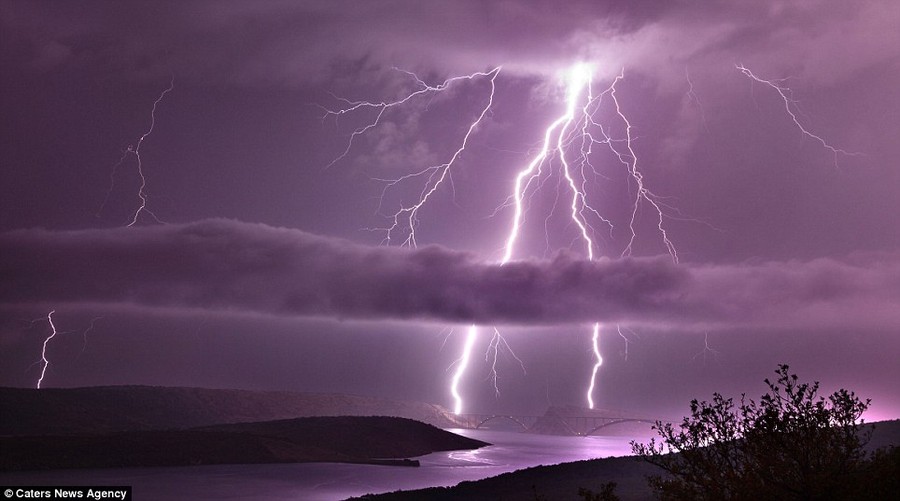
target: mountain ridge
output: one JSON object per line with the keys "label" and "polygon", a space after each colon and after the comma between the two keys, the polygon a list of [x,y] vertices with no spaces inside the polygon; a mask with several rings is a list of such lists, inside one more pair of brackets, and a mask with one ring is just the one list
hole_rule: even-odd
{"label": "mountain ridge", "polygon": [[442,428],[460,427],[461,423],[445,408],[436,404],[342,394],[244,390],[129,385],[68,388],[31,389],[0,387],[0,435],[46,435],[91,434],[128,431],[182,429],[233,423],[267,421],[304,417],[329,416],[390,416],[413,419]]}

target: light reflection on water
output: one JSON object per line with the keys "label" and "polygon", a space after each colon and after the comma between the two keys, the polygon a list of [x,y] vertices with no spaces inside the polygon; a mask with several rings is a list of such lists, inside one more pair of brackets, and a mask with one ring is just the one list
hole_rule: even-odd
{"label": "light reflection on water", "polygon": [[484,455],[483,450],[477,449],[476,450],[466,451],[458,451],[448,452],[447,456],[453,464],[462,463],[457,466],[481,465],[492,465],[491,460],[485,457],[481,457]]}
{"label": "light reflection on water", "polygon": [[478,450],[441,452],[419,457],[420,468],[325,463],[257,465],[223,465],[169,468],[147,468],[8,473],[0,474],[0,483],[7,485],[133,485],[134,499],[178,500],[182,499],[335,500],[364,494],[438,486],[451,486],[463,481],[485,478],[527,467],[630,454],[630,437],[577,437],[540,435],[499,431],[450,429],[455,433],[494,444]]}

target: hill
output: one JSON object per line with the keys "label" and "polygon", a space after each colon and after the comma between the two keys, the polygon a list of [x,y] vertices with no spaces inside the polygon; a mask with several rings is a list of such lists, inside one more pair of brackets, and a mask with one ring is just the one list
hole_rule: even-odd
{"label": "hill", "polygon": [[459,427],[449,410],[437,405],[350,395],[169,387],[131,386],[110,386],[63,389],[42,389],[0,388],[0,435],[48,435],[91,434],[126,431],[181,429],[229,423],[268,421],[301,417],[328,416],[392,416],[413,419],[442,428]]}
{"label": "hill", "polygon": [[0,437],[0,470],[7,471],[77,468],[138,467],[303,462],[341,462],[387,464],[418,466],[417,462],[408,460],[392,461],[398,459],[418,456],[438,451],[475,449],[489,444],[450,433],[429,425],[405,418],[348,416],[344,417],[316,417],[264,422],[243,423],[177,430],[132,431],[90,435],[35,436]]}
{"label": "hill", "polygon": [[452,487],[438,487],[365,496],[356,499],[387,501],[415,501],[425,499],[432,501],[483,501],[528,499],[539,500],[583,500],[578,494],[579,488],[586,488],[600,493],[601,484],[612,481],[617,483],[615,492],[624,501],[654,499],[647,484],[646,476],[660,473],[659,469],[634,457],[618,457],[582,461],[546,466],[538,466],[520,470],[477,481],[462,482]]}
{"label": "hill", "polygon": [[[583,500],[578,494],[579,488],[587,488],[599,493],[601,485],[608,482],[617,482],[616,492],[621,501],[655,499],[646,482],[646,476],[662,473],[660,469],[635,457],[620,457],[599,459],[528,468],[473,482],[463,482],[453,487],[441,487],[363,496],[362,499],[385,501],[410,501],[424,499],[435,501],[463,500],[472,501],[506,499],[530,499]],[[900,419],[863,425],[875,428],[867,448],[869,450],[890,446],[900,446]]]}

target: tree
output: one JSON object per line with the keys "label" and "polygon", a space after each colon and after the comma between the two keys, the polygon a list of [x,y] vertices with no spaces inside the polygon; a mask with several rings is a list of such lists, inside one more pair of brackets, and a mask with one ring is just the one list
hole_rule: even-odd
{"label": "tree", "polygon": [[[778,378],[774,383],[766,379],[769,390],[757,402],[742,395],[736,410],[733,400],[715,392],[711,402],[691,400],[690,415],[677,427],[669,423],[657,422],[654,427],[662,441],[652,440],[647,444],[632,443],[633,452],[663,469],[667,474],[650,478],[650,484],[662,499],[721,500],[768,499],[858,499],[866,492],[866,472],[872,471],[875,456],[867,456],[864,449],[872,430],[861,431],[861,415],[869,406],[870,400],[861,401],[853,392],[841,389],[826,398],[817,396],[819,383],[799,383],[796,374],[790,374],[788,365],[780,365],[776,372]],[[885,459],[897,455],[881,454]]]}

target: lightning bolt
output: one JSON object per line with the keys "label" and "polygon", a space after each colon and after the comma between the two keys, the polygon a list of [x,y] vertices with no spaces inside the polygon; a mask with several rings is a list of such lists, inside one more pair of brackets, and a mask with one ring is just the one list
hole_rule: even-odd
{"label": "lightning bolt", "polygon": [[595,359],[595,362],[592,369],[591,377],[589,381],[589,386],[586,394],[586,398],[590,409],[594,409],[594,403],[593,396],[597,374],[602,364],[603,360],[599,348],[599,340],[600,324],[596,322],[593,327],[592,340],[592,348]]}
{"label": "lightning bolt", "polygon": [[442,184],[451,179],[451,171],[467,147],[470,138],[492,107],[496,88],[496,79],[502,68],[498,67],[488,72],[477,72],[469,75],[450,78],[436,86],[428,85],[413,73],[400,70],[414,78],[418,89],[398,100],[388,102],[352,101],[340,98],[348,107],[335,110],[325,109],[324,119],[330,116],[336,119],[348,113],[366,110],[377,110],[374,119],[362,126],[353,130],[344,151],[327,165],[326,169],[343,159],[348,155],[356,138],[379,125],[387,111],[407,103],[415,98],[446,91],[453,84],[479,78],[488,79],[490,90],[485,103],[477,117],[469,125],[458,147],[446,162],[430,166],[413,173],[393,179],[375,179],[385,183],[379,203],[379,212],[384,200],[385,194],[390,189],[410,180],[425,179],[417,201],[402,206],[389,216],[390,226],[371,229],[384,232],[385,236],[382,243],[388,245],[392,243],[397,232],[404,232],[406,236],[400,242],[400,246],[417,247],[416,229],[419,222],[419,211],[440,188]]}
{"label": "lightning bolt", "polygon": [[82,348],[78,356],[79,359],[84,353],[86,349],[87,343],[87,334],[94,329],[96,322],[103,319],[105,317],[95,317],[91,319],[89,326],[82,332]]}
{"label": "lightning bolt", "polygon": [[[630,340],[628,336],[626,336],[621,325],[617,325],[617,331],[619,335],[624,341],[624,350],[623,357],[627,362],[629,352],[629,348]],[[629,331],[630,334],[637,336],[637,333],[631,329],[626,327],[624,329]]]}
{"label": "lightning bolt", "polygon": [[712,348],[709,343],[709,334],[708,332],[704,334],[704,348],[700,352],[696,354],[692,357],[691,362],[702,356],[704,366],[706,364],[708,356],[711,356],[716,361],[720,353],[719,351]]}
{"label": "lightning bolt", "polygon": [[820,136],[812,132],[803,126],[797,115],[797,102],[793,97],[793,91],[788,87],[783,85],[786,79],[775,79],[769,80],[758,77],[752,71],[741,64],[734,65],[740,72],[753,81],[763,84],[775,90],[782,100],[784,104],[784,108],[791,120],[804,136],[814,140],[833,154],[835,167],[839,167],[838,162],[839,155],[850,156],[858,156],[862,153],[849,151],[833,146]]}
{"label": "lightning bolt", "polygon": [[[570,216],[579,231],[588,259],[593,260],[596,246],[591,235],[595,233],[593,225],[588,222],[587,215],[592,214],[612,231],[614,227],[612,222],[587,202],[586,188],[588,184],[585,170],[589,168],[598,175],[590,161],[593,144],[605,144],[626,169],[635,188],[628,228],[628,241],[620,255],[624,257],[631,255],[637,234],[635,227],[642,204],[647,203],[653,208],[657,221],[657,229],[668,252],[674,261],[678,261],[677,251],[664,226],[666,215],[664,209],[672,209],[646,187],[633,146],[632,125],[622,110],[616,92],[616,86],[624,77],[624,70],[617,75],[609,87],[595,97],[591,91],[593,68],[586,64],[577,64],[570,70],[566,80],[567,92],[567,111],[547,127],[541,148],[530,163],[517,174],[513,188],[513,195],[507,199],[514,208],[512,224],[507,238],[501,263],[505,264],[512,258],[524,217],[524,202],[531,188],[544,173],[543,166],[550,163],[551,157],[557,158],[562,167],[562,174],[571,193]],[[605,127],[595,119],[604,97],[609,97],[613,104],[614,112],[624,126],[625,136],[622,140],[612,138]],[[577,163],[580,167],[576,172],[566,154],[568,146],[576,142],[575,134],[580,139]],[[599,139],[592,134],[591,127],[599,129]],[[585,95],[583,107],[578,106],[581,95]],[[580,182],[576,182],[573,172],[578,173]]]}
{"label": "lightning bolt", "polygon": [[470,361],[472,350],[477,337],[477,326],[471,325],[467,333],[461,357],[456,362],[457,365],[456,370],[452,378],[450,387],[452,396],[454,400],[454,414],[458,415],[461,414],[463,407],[463,400],[459,390],[459,384],[462,377],[465,373]]}
{"label": "lightning bolt", "polygon": [[[338,100],[346,104],[345,108],[331,109],[318,105],[326,113],[322,116],[323,120],[331,116],[337,121],[341,116],[351,114],[358,111],[373,110],[377,111],[374,119],[352,131],[344,151],[325,166],[326,170],[343,160],[350,152],[356,139],[381,124],[382,119],[387,111],[401,106],[418,97],[445,91],[454,83],[475,78],[481,76],[485,77],[490,76],[492,84],[500,70],[500,66],[488,72],[478,72],[468,75],[449,78],[440,84],[433,86],[426,83],[413,73],[399,68],[393,69],[406,74],[414,79],[418,89],[397,100],[389,102],[385,101],[377,102],[360,100],[354,101],[331,94]],[[493,97],[493,87],[492,85],[491,100]]]}
{"label": "lightning bolt", "polygon": [[512,348],[496,327],[494,327],[492,337],[485,352],[485,363],[490,362],[491,366],[490,378],[494,387],[495,395],[499,397],[500,391],[498,381],[498,371],[497,367],[499,354],[502,348],[506,350],[519,364],[523,372],[523,375],[527,375],[527,371],[523,362],[516,354]]}
{"label": "lightning bolt", "polygon": [[[624,70],[615,77],[609,87],[595,96],[592,87],[594,67],[581,63],[573,66],[565,76],[565,111],[546,128],[540,148],[531,160],[515,177],[512,193],[493,215],[509,205],[513,208],[512,221],[500,261],[501,266],[512,260],[525,216],[525,201],[546,182],[545,175],[558,165],[560,183],[568,192],[567,215],[576,228],[587,259],[593,260],[599,250],[595,240],[598,224],[607,227],[611,238],[615,229],[612,222],[588,203],[589,176],[602,177],[590,161],[596,145],[605,145],[625,168],[634,194],[630,206],[626,243],[619,256],[631,256],[637,235],[636,226],[641,208],[646,204],[652,207],[661,241],[674,262],[678,261],[677,252],[664,227],[665,209],[672,209],[647,187],[633,147],[632,127],[621,107],[616,92],[616,84],[624,78]],[[388,217],[389,225],[373,229],[385,232],[382,244],[415,247],[417,243],[416,229],[419,222],[419,212],[442,185],[448,182],[452,187],[452,169],[467,147],[470,138],[492,107],[500,67],[489,71],[451,78],[438,85],[428,85],[415,75],[406,71],[415,81],[416,89],[395,101],[353,101],[337,97],[345,106],[337,109],[324,108],[323,119],[331,117],[336,121],[345,115],[364,110],[374,111],[374,117],[351,132],[346,147],[325,169],[329,168],[349,155],[356,139],[381,124],[387,112],[420,97],[428,96],[444,91],[457,82],[485,79],[489,81],[490,91],[480,112],[470,124],[455,151],[447,161],[392,179],[376,179],[385,183],[378,209],[380,213],[387,191],[406,183],[419,182],[422,186],[415,202],[402,205]],[[455,369],[450,385],[456,414],[464,407],[459,385],[470,363],[472,348],[478,336],[477,326],[471,325],[467,332],[461,356],[454,363]],[[491,366],[494,389],[498,393],[497,362],[502,346],[522,365],[495,327],[485,357]],[[602,363],[599,347],[600,322],[593,324],[591,337],[594,360],[587,396],[589,407],[594,408],[593,395],[597,374]],[[606,126],[597,120],[605,98],[611,102],[612,113],[625,137],[613,138],[612,125]],[[548,220],[544,219],[545,235],[549,246]],[[559,200],[559,186],[554,211]],[[619,334],[627,341],[619,328]]]}
{"label": "lightning bolt", "polygon": [[[605,144],[627,171],[634,190],[628,226],[628,241],[621,253],[622,257],[631,256],[637,233],[635,227],[641,207],[645,203],[653,207],[657,221],[656,226],[663,244],[674,262],[678,262],[677,250],[669,238],[664,224],[666,204],[645,186],[643,175],[638,165],[638,158],[633,148],[632,125],[623,111],[616,94],[616,86],[624,77],[624,69],[615,77],[609,87],[595,97],[592,90],[594,68],[588,64],[580,63],[573,66],[565,76],[566,94],[566,111],[545,129],[541,147],[533,159],[516,175],[512,194],[507,203],[513,206],[512,224],[506,240],[501,265],[509,262],[512,258],[524,219],[524,202],[532,186],[541,187],[538,181],[544,174],[545,166],[552,167],[552,160],[556,159],[570,196],[569,217],[576,227],[588,261],[594,259],[596,245],[594,237],[596,230],[588,218],[591,214],[612,233],[614,229],[612,222],[589,204],[586,191],[588,186],[587,169],[598,175],[590,160],[595,144]],[[594,408],[593,396],[597,374],[603,362],[599,347],[600,323],[595,323],[592,328],[591,347],[594,359],[586,397],[589,408]],[[614,113],[624,128],[625,138],[615,140],[608,131],[611,127],[598,122],[596,117],[605,96],[611,101]],[[577,145],[577,155],[573,162],[566,154]],[[620,335],[624,338],[621,329],[617,328]],[[593,129],[599,131],[595,137]]]}
{"label": "lightning bolt", "polygon": [[[374,118],[352,131],[344,151],[327,165],[326,170],[344,159],[350,152],[356,139],[379,125],[389,110],[403,105],[419,97],[423,97],[446,91],[451,85],[476,79],[487,79],[489,86],[487,98],[476,118],[470,123],[457,148],[447,161],[394,179],[375,178],[385,184],[379,202],[377,212],[381,212],[386,194],[390,189],[411,181],[424,180],[418,197],[414,203],[402,205],[388,217],[389,226],[370,229],[384,233],[382,245],[389,245],[399,240],[399,246],[416,247],[418,243],[416,232],[419,222],[419,212],[436,192],[447,182],[452,185],[452,169],[464,152],[471,137],[492,107],[496,88],[496,80],[502,68],[496,67],[490,71],[449,78],[438,85],[429,85],[411,72],[399,70],[415,79],[416,90],[395,101],[353,101],[342,98],[337,98],[348,106],[338,109],[324,108],[323,120],[329,117],[336,119],[354,112],[367,110],[376,112]],[[461,357],[455,362],[455,370],[450,385],[450,392],[454,400],[454,413],[459,414],[464,405],[458,386],[470,363],[471,353],[478,336],[477,326],[472,325],[467,332]],[[498,391],[496,365],[500,347],[504,346],[521,365],[522,362],[495,328],[486,357],[493,351],[492,377],[495,391]]]}
{"label": "lightning bolt", "polygon": [[686,95],[689,101],[694,103],[699,110],[702,124],[705,130],[709,132],[705,111],[702,103],[699,97],[694,90],[694,85],[687,67],[685,69],[685,76],[688,86],[688,90],[686,91]]}
{"label": "lightning bolt", "polygon": [[47,337],[45,339],[42,346],[41,361],[42,365],[41,372],[36,384],[36,388],[40,389],[48,367],[50,363],[47,357],[47,347],[49,342],[57,335],[57,331],[53,321],[52,316],[56,310],[52,310],[48,313],[47,318],[52,333]]}
{"label": "lightning bolt", "polygon": [[136,224],[142,213],[146,213],[158,223],[163,223],[147,206],[148,200],[145,190],[147,181],[143,168],[143,162],[140,150],[145,139],[150,136],[154,129],[156,120],[156,112],[159,105],[168,93],[174,89],[174,75],[167,88],[163,90],[153,103],[150,115],[150,124],[147,130],[142,134],[134,145],[129,145],[117,163],[113,167],[110,177],[110,187],[98,212],[98,216],[106,205],[115,185],[115,174],[129,156],[135,157],[137,175],[140,179],[140,185],[136,195],[140,201],[126,226],[130,227]]}
{"label": "lightning bolt", "polygon": [[[69,334],[76,331],[58,331],[52,317],[56,310],[51,310],[46,317],[48,323],[51,330],[51,332],[43,341],[40,360],[36,361],[32,366],[42,364],[40,375],[36,383],[36,388],[40,389],[50,363],[47,357],[47,349],[52,339],[59,335]],[[87,345],[87,334],[94,329],[97,322],[105,317],[94,317],[90,322],[89,326],[82,332],[82,338],[83,340],[82,349],[78,356],[79,358],[83,355]],[[32,326],[36,323],[42,321],[44,317],[40,317],[29,322]]]}
{"label": "lightning bolt", "polygon": [[[566,133],[576,119],[576,110],[579,97],[586,88],[588,96],[587,103],[591,104],[590,87],[592,72],[590,66],[578,64],[572,69],[567,82],[567,103],[566,112],[549,125],[545,132],[542,145],[537,155],[515,178],[513,195],[514,207],[513,221],[507,240],[501,264],[506,264],[512,257],[523,219],[523,202],[527,188],[542,173],[541,169],[551,152],[551,145],[555,144],[555,148],[563,168],[563,174],[571,191],[571,217],[578,228],[585,243],[588,259],[592,261],[594,244],[588,232],[588,226],[583,216],[583,209],[593,210],[585,200],[584,193],[580,190],[571,174],[565,153],[565,143]],[[594,404],[592,396],[597,372],[602,362],[598,344],[599,332],[599,323],[595,323],[593,331],[592,342],[596,361],[591,376],[587,397],[589,407],[593,408]],[[582,132],[586,131],[587,121]],[[586,144],[593,144],[592,140]]]}
{"label": "lightning bolt", "polygon": [[564,175],[573,193],[571,206],[572,216],[586,243],[589,259],[593,257],[593,243],[587,232],[587,228],[579,214],[578,202],[584,203],[584,199],[574,182],[564,155],[564,145],[565,133],[575,119],[575,110],[578,97],[586,85],[589,89],[590,75],[587,66],[577,65],[573,70],[567,89],[567,112],[549,125],[545,132],[541,148],[529,164],[516,175],[512,197],[514,208],[513,220],[500,264],[506,264],[512,258],[524,215],[523,202],[527,191],[532,182],[542,174],[542,167],[550,154],[554,144],[564,168]]}

